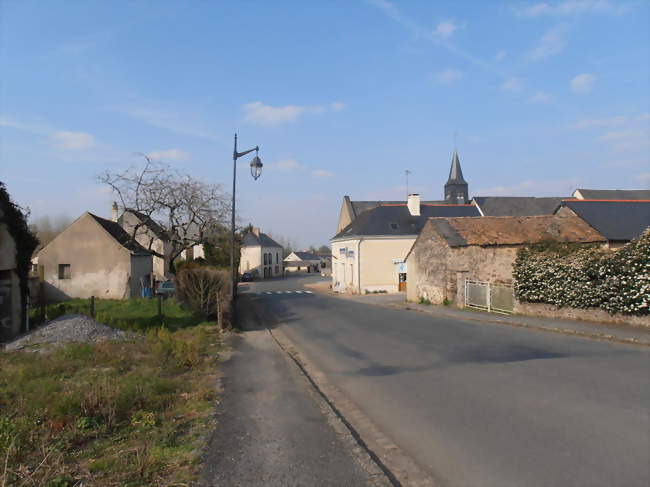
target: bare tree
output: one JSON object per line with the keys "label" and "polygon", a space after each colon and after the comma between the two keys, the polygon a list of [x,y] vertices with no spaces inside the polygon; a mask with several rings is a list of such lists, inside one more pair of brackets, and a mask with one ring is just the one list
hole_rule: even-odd
{"label": "bare tree", "polygon": [[67,215],[59,215],[52,217],[48,215],[45,215],[31,220],[29,224],[30,230],[35,233],[40,243],[40,247],[44,247],[73,222]]}
{"label": "bare tree", "polygon": [[[173,262],[183,251],[201,243],[212,228],[225,223],[229,212],[229,197],[222,189],[221,185],[209,184],[177,171],[167,165],[152,161],[148,156],[141,154],[145,161],[144,167],[140,169],[132,167],[122,172],[107,171],[98,176],[98,180],[111,188],[119,200],[119,208],[136,216],[138,221],[128,229],[132,240],[136,240],[151,252],[159,257],[170,259],[170,269],[173,269]],[[167,256],[154,248],[155,235],[169,243],[170,249]]]}

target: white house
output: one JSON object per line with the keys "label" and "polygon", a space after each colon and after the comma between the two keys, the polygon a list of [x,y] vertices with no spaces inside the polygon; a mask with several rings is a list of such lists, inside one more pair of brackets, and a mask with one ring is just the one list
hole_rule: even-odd
{"label": "white house", "polygon": [[319,272],[321,261],[321,257],[311,252],[301,252],[297,251],[295,252],[291,252],[284,260],[285,271],[290,272],[305,272],[309,273],[314,272]]}
{"label": "white house", "polygon": [[283,276],[283,247],[266,234],[261,232],[258,227],[252,227],[250,231],[245,234],[240,254],[239,273],[249,272],[258,278],[268,278]]}

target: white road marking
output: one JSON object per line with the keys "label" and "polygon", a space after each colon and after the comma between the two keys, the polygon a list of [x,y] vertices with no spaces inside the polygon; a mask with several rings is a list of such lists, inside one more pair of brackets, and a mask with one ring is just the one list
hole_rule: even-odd
{"label": "white road marking", "polygon": [[275,294],[282,294],[282,291],[276,291]]}
{"label": "white road marking", "polygon": [[266,294],[269,295],[274,294],[272,292],[268,291],[267,290]]}
{"label": "white road marking", "polygon": [[298,290],[296,291],[295,292],[295,293],[300,294],[304,293],[303,292],[303,291]]}
{"label": "white road marking", "polygon": [[294,291],[285,291],[285,294],[290,294]]}
{"label": "white road marking", "polygon": [[311,291],[303,291],[308,294],[313,294],[313,292]]}

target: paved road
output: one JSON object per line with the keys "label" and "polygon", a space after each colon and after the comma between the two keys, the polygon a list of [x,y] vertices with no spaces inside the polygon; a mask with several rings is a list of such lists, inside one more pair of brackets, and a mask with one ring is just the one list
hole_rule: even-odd
{"label": "paved road", "polygon": [[325,295],[297,293],[309,279],[295,278],[252,284],[245,288],[250,305],[265,310],[272,326],[279,327],[311,361],[394,441],[443,485],[492,487],[523,486],[606,486],[647,487],[650,483],[650,351],[640,347],[607,343],[504,326],[428,316],[420,313],[392,310]]}
{"label": "paved road", "polygon": [[218,407],[218,426],[206,452],[202,483],[206,487],[258,486],[263,487],[320,486],[327,487],[385,486],[377,468],[369,460],[353,454],[356,443],[336,429],[320,408],[305,377],[281,349],[260,321],[258,310],[244,307],[239,313],[246,332],[230,338],[233,356],[223,364],[224,380],[224,393]]}

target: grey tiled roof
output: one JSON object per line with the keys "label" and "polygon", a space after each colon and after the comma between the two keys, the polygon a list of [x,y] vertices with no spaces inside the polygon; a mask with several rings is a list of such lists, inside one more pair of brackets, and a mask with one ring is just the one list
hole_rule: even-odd
{"label": "grey tiled roof", "polygon": [[477,208],[472,205],[421,204],[420,216],[412,216],[404,203],[397,205],[382,205],[360,215],[332,239],[337,239],[349,237],[378,235],[387,236],[416,236],[421,230],[429,217],[454,217],[481,216]]}
{"label": "grey tiled roof", "polygon": [[564,201],[562,205],[567,207],[610,241],[628,241],[640,236],[643,231],[650,226],[650,202],[636,201],[593,201],[577,199]]}
{"label": "grey tiled roof", "polygon": [[253,232],[247,232],[244,237],[243,242],[243,247],[252,246],[273,247],[277,247],[282,248],[282,246],[276,242],[270,237],[266,234],[260,232],[259,236],[254,234]]}
{"label": "grey tiled roof", "polygon": [[[124,213],[129,212],[135,216],[150,229],[153,234],[157,237],[162,240],[166,240],[167,238],[166,234],[163,228],[156,222],[152,218],[141,212],[136,210],[131,209],[127,209]],[[124,214],[118,219],[118,223],[122,224]]]}
{"label": "grey tiled roof", "polygon": [[87,213],[100,225],[121,245],[128,250],[135,254],[142,255],[149,255],[150,253],[141,245],[137,241],[133,240],[129,234],[116,222],[102,218],[91,213]]}
{"label": "grey tiled roof", "polygon": [[452,159],[449,176],[448,180],[446,184],[467,184],[463,177],[462,171],[457,151],[455,149]]}
{"label": "grey tiled roof", "polygon": [[[364,212],[378,207],[382,205],[394,205],[405,204],[404,200],[400,201],[351,201],[351,204],[356,217],[360,216]],[[433,201],[422,201],[421,204],[443,204],[446,202],[441,200]]]}
{"label": "grey tiled roof", "polygon": [[595,199],[618,200],[650,200],[650,189],[642,190],[609,190],[587,189],[578,189],[585,199]]}
{"label": "grey tiled roof", "polygon": [[310,252],[304,252],[294,251],[293,253],[302,260],[305,261],[313,260],[316,261],[320,261],[320,257],[317,255]]}
{"label": "grey tiled roof", "polygon": [[553,214],[563,200],[561,197],[517,197],[485,196],[475,196],[473,199],[477,204],[485,216],[525,216],[548,215]]}

